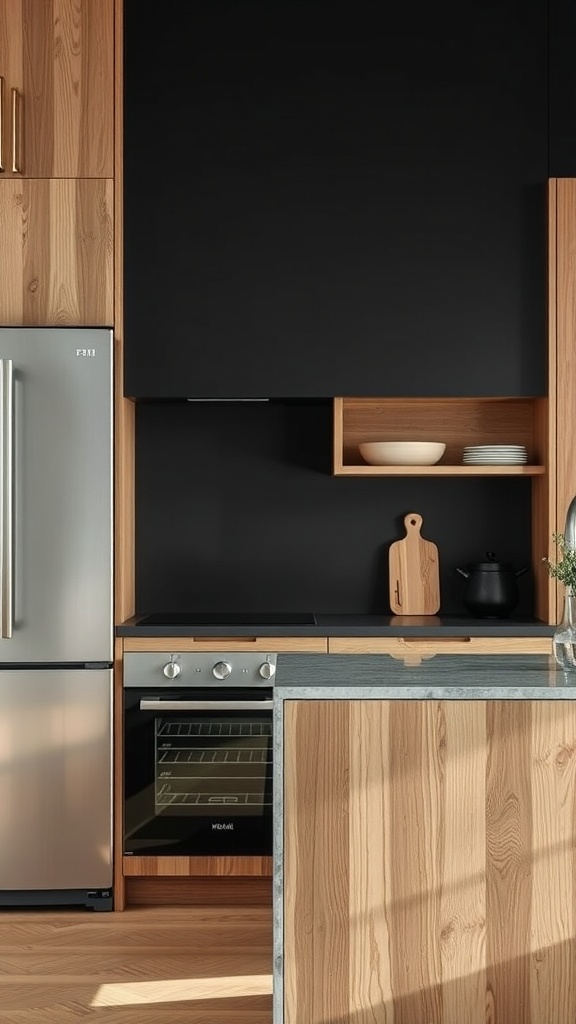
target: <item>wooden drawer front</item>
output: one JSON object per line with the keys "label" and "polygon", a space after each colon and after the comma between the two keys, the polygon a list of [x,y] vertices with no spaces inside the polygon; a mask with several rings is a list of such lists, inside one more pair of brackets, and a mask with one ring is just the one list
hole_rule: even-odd
{"label": "wooden drawer front", "polygon": [[258,876],[267,877],[272,875],[272,857],[173,857],[169,856],[153,857],[123,856],[123,876],[146,877],[239,876]]}
{"label": "wooden drawer front", "polygon": [[331,654],[387,654],[408,664],[419,664],[422,660],[431,658],[438,654],[501,654],[548,654],[552,652],[552,642],[550,637],[483,637],[448,636],[444,637],[379,637],[329,638],[327,651]]}
{"label": "wooden drawer front", "polygon": [[248,637],[222,636],[221,637],[124,637],[124,651],[150,652],[171,650],[184,652],[236,651],[315,653],[328,653],[328,639],[323,637]]}

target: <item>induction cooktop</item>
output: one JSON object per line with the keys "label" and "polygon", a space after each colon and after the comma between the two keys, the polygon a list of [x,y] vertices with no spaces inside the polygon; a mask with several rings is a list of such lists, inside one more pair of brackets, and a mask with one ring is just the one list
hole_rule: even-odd
{"label": "induction cooktop", "polygon": [[203,612],[164,612],[148,614],[137,621],[139,626],[290,626],[316,625],[316,617],[313,613],[253,612]]}

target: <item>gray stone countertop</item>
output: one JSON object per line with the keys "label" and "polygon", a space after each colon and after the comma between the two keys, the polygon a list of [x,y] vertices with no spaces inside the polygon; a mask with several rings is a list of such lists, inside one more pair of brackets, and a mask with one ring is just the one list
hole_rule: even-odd
{"label": "gray stone countertop", "polygon": [[275,698],[279,701],[290,699],[444,699],[473,700],[496,699],[576,699],[576,672],[567,675],[558,667],[552,655],[439,655],[423,660],[419,666],[410,666],[388,655],[279,654],[274,685]]}

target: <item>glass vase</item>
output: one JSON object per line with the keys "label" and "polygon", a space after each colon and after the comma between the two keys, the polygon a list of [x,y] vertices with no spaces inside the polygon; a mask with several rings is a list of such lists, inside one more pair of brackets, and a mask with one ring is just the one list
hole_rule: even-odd
{"label": "glass vase", "polygon": [[563,616],[553,635],[553,651],[557,664],[566,672],[571,672],[576,676],[576,595],[570,590],[565,591]]}

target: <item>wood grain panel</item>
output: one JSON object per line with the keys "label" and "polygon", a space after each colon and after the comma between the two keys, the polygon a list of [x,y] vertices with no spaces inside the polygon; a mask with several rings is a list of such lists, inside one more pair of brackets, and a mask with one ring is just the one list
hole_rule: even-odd
{"label": "wood grain panel", "polygon": [[122,856],[123,852],[123,837],[124,770],[124,734],[123,695],[123,673],[122,644],[120,639],[116,638],[114,644],[113,700],[113,834],[114,910],[123,910],[125,906],[125,893]]}
{"label": "wood grain panel", "polygon": [[[576,706],[573,702],[469,701],[353,701],[285,702],[285,1024],[340,1022],[403,1024],[565,1024],[576,1019]],[[343,966],[334,989],[330,965],[337,948]]]}
{"label": "wood grain panel", "polygon": [[127,908],[135,906],[164,906],[168,907],[189,906],[240,906],[245,907],[272,906],[272,879],[263,877],[215,876],[197,877],[135,877],[127,876],[125,880],[125,903]]}
{"label": "wood grain panel", "polygon": [[326,637],[239,637],[227,636],[215,637],[200,636],[196,637],[124,637],[124,651],[178,651],[185,652],[230,650],[231,651],[247,651],[311,653],[326,653],[328,641]]}
{"label": "wood grain panel", "polygon": [[232,876],[272,876],[272,857],[237,856],[239,857],[197,856],[187,857],[183,856],[123,856],[123,871],[125,876]]}
{"label": "wood grain panel", "polygon": [[349,707],[346,702],[329,702],[329,710],[319,702],[309,701],[286,707],[288,718],[285,767],[286,789],[285,869],[286,897],[285,912],[288,925],[285,956],[285,1024],[312,1024],[339,1020],[343,1011],[348,1013],[350,980],[349,859],[350,825],[349,814],[350,786]]}
{"label": "wood grain panel", "polygon": [[408,664],[417,664],[438,654],[501,654],[551,654],[551,637],[446,637],[403,637],[329,637],[328,642],[328,651],[332,654],[387,654]]}
{"label": "wood grain panel", "polygon": [[[555,383],[557,407],[556,456],[557,485],[556,520],[550,531],[563,531],[567,509],[572,498],[576,493],[576,403],[574,399],[576,392],[576,178],[555,180],[556,196],[556,233],[555,278],[550,286],[553,294],[555,315],[555,332],[557,349],[555,366],[556,374],[551,386]],[[556,621],[560,621],[563,590],[559,587],[556,609]],[[549,542],[551,551],[555,558],[556,552],[550,535]]]}
{"label": "wood grain panel", "polygon": [[576,933],[576,863],[574,843],[574,808],[576,797],[576,709],[571,705],[566,709],[553,702],[545,702],[532,717],[530,739],[532,750],[530,783],[537,812],[533,818],[532,897],[532,933],[534,937],[531,947],[531,1019],[535,1021],[562,1020],[566,1007],[576,1006],[576,946],[573,938]]}
{"label": "wood grain panel", "polygon": [[[0,72],[5,78],[8,106],[12,89],[17,89],[20,97],[19,138],[20,175],[33,178],[80,177],[113,178],[114,104],[114,0],[0,0]],[[12,146],[10,118],[5,116],[3,137],[7,176],[12,176]]]}
{"label": "wood grain panel", "polygon": [[[549,383],[550,398],[535,402],[535,431],[541,439],[541,448],[547,451],[546,461],[547,471],[544,476],[534,477],[532,481],[531,514],[531,531],[532,571],[534,583],[534,617],[540,621],[551,624],[556,622],[556,589],[555,581],[551,580],[543,560],[546,556],[552,557],[552,534],[556,517],[556,404],[554,391],[555,385]],[[550,347],[555,342],[551,338]]]}
{"label": "wood grain panel", "polygon": [[0,181],[0,250],[3,254],[3,270],[0,279],[0,318],[5,325],[111,325],[113,317],[113,184],[111,180],[83,179],[77,181],[66,179],[54,180],[8,179]]}
{"label": "wood grain panel", "polygon": [[389,722],[391,705],[387,702],[369,703],[354,700],[349,706],[350,720],[349,736],[362,737],[365,757],[351,757],[349,781],[350,806],[349,855],[350,860],[348,901],[350,921],[363,922],[349,950],[350,1018],[361,1024],[372,1024],[365,1005],[382,1007],[383,1011],[377,1019],[383,1024],[393,1024],[391,963],[387,953],[392,944],[394,923],[389,912],[393,887],[393,846],[391,842],[392,792],[391,778],[384,768],[389,761]]}
{"label": "wood grain panel", "polygon": [[[443,752],[438,742],[436,715],[438,704],[420,701],[417,706],[406,701],[390,707],[390,731],[386,769],[389,776],[391,806],[390,829],[392,877],[389,901],[391,941],[390,956],[392,983],[392,1002],[395,1024],[414,1024],[418,1020],[441,1020],[442,996],[440,985],[440,942],[439,897],[442,865],[444,860],[444,838],[440,827],[443,816],[445,795],[439,771],[439,759]],[[366,746],[362,735],[354,755],[362,760],[366,757]],[[374,811],[371,807],[370,820],[375,828]]]}
{"label": "wood grain panel", "polygon": [[486,799],[487,923],[487,991],[494,1020],[513,1020],[521,1006],[526,1017],[530,1011],[530,949],[532,832],[534,824],[530,790],[530,736],[531,708],[528,702],[487,702],[488,755],[486,766]]}
{"label": "wood grain panel", "polygon": [[116,384],[115,443],[115,623],[120,624],[134,614],[135,605],[135,408],[132,402],[122,398],[123,372],[122,338],[115,332],[115,348],[116,352],[115,375]]}
{"label": "wood grain panel", "polygon": [[446,469],[455,464],[462,472],[476,467],[462,467],[462,453],[464,445],[499,443],[523,444],[527,447],[529,463],[543,464],[545,452],[540,449],[541,439],[534,433],[534,398],[479,398],[473,397],[451,398],[350,398],[334,399],[334,420],[336,433],[343,438],[342,467],[353,466],[393,471],[393,467],[366,467],[357,447],[361,442],[378,439],[395,440],[428,440],[446,442],[446,450],[440,464],[434,467],[413,467],[418,472]]}
{"label": "wood grain panel", "polygon": [[[445,1021],[459,1021],[463,1024],[485,1024],[486,982],[485,967],[486,945],[486,886],[485,863],[486,834],[485,815],[485,756],[486,744],[485,705],[479,704],[471,715],[457,702],[445,702],[437,707],[437,723],[435,731],[440,758],[438,763],[439,775],[444,788],[443,813],[438,823],[443,836],[443,856],[441,891],[439,895],[440,973],[442,980],[442,1010]],[[470,965],[476,965],[476,970],[470,970]]]}

